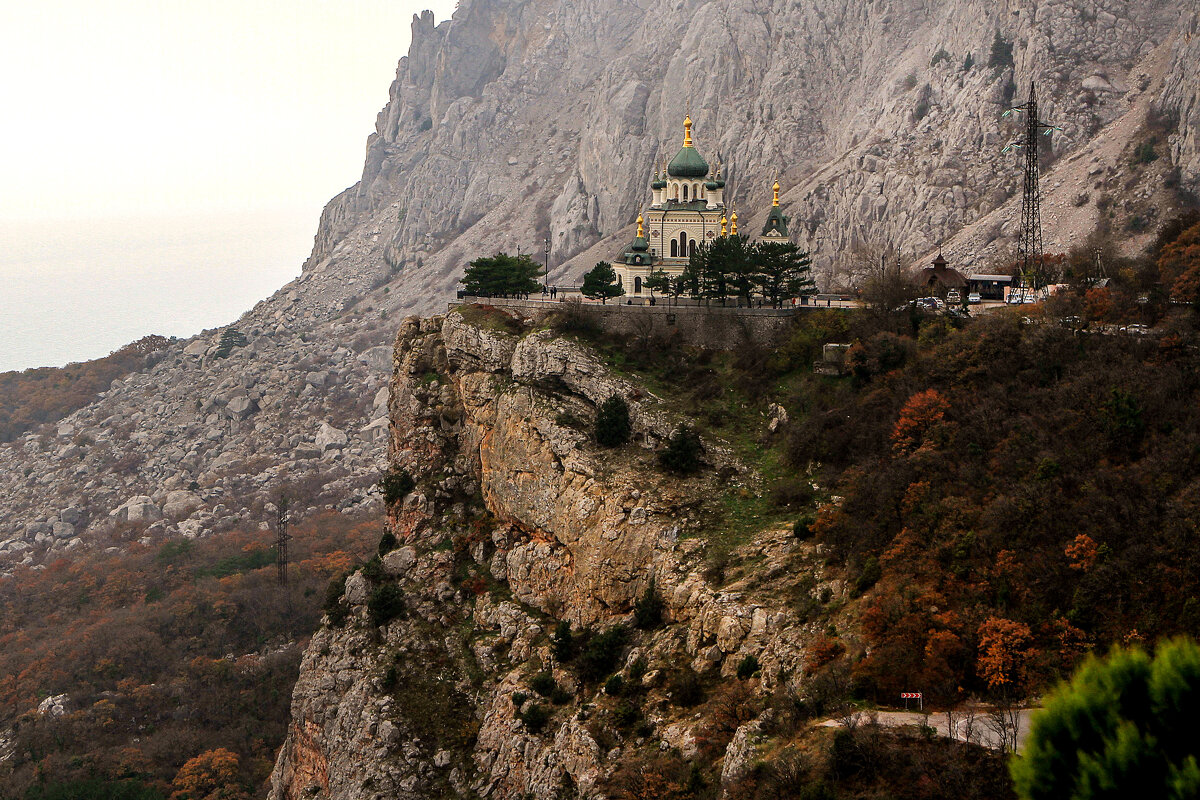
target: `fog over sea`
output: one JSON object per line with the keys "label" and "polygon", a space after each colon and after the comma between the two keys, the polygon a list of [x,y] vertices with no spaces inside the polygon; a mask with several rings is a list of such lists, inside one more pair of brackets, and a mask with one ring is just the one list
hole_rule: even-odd
{"label": "fog over sea", "polygon": [[297,275],[310,250],[318,214],[308,211],[76,221],[0,221],[0,371],[60,365],[101,357],[147,334],[188,337],[205,329],[225,325]]}

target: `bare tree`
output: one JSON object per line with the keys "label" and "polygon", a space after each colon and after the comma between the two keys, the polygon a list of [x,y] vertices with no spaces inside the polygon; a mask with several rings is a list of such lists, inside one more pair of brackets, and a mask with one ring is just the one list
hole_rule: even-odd
{"label": "bare tree", "polygon": [[887,314],[918,296],[918,289],[910,272],[909,265],[905,263],[897,250],[892,245],[863,245],[853,252],[853,262],[858,275],[862,300],[868,308],[879,314]]}
{"label": "bare tree", "polygon": [[991,746],[1002,753],[1011,752],[1016,752],[1021,720],[1020,715],[1021,710],[1017,704],[1005,696],[994,704],[986,719],[985,723],[992,736]]}

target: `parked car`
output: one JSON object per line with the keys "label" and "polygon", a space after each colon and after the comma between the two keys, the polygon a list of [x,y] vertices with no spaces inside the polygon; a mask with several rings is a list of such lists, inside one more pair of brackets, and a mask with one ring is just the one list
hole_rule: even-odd
{"label": "parked car", "polygon": [[980,304],[982,300],[981,294],[977,292],[972,292],[968,294],[968,304]]}

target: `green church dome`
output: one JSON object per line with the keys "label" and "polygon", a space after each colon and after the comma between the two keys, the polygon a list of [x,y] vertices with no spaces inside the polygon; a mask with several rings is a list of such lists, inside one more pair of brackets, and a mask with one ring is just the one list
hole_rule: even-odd
{"label": "green church dome", "polygon": [[709,165],[694,147],[692,143],[691,132],[692,123],[689,115],[684,121],[685,133],[683,147],[668,164],[667,171],[670,176],[680,178],[698,178],[705,177],[709,172]]}
{"label": "green church dome", "polygon": [[679,178],[698,178],[705,177],[709,172],[709,165],[694,147],[689,145],[682,148],[668,164],[668,175]]}

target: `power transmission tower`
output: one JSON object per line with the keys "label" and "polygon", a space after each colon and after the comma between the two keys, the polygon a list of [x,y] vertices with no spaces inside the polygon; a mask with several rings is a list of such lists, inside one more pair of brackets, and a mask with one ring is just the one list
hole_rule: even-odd
{"label": "power transmission tower", "polygon": [[1017,284],[1010,293],[1010,302],[1021,302],[1028,296],[1041,298],[1046,282],[1046,272],[1044,263],[1040,204],[1038,135],[1061,129],[1039,119],[1035,83],[1031,79],[1028,102],[1011,108],[1004,112],[1003,117],[1022,113],[1026,115],[1024,135],[1020,141],[1008,145],[1003,152],[1023,148],[1025,152],[1024,181],[1022,204],[1022,219],[1018,252],[1020,271]]}
{"label": "power transmission tower", "polygon": [[276,527],[277,531],[276,542],[278,575],[279,583],[286,586],[287,580],[288,556],[288,543],[291,537],[288,533],[288,496],[281,492],[277,506],[277,516]]}

